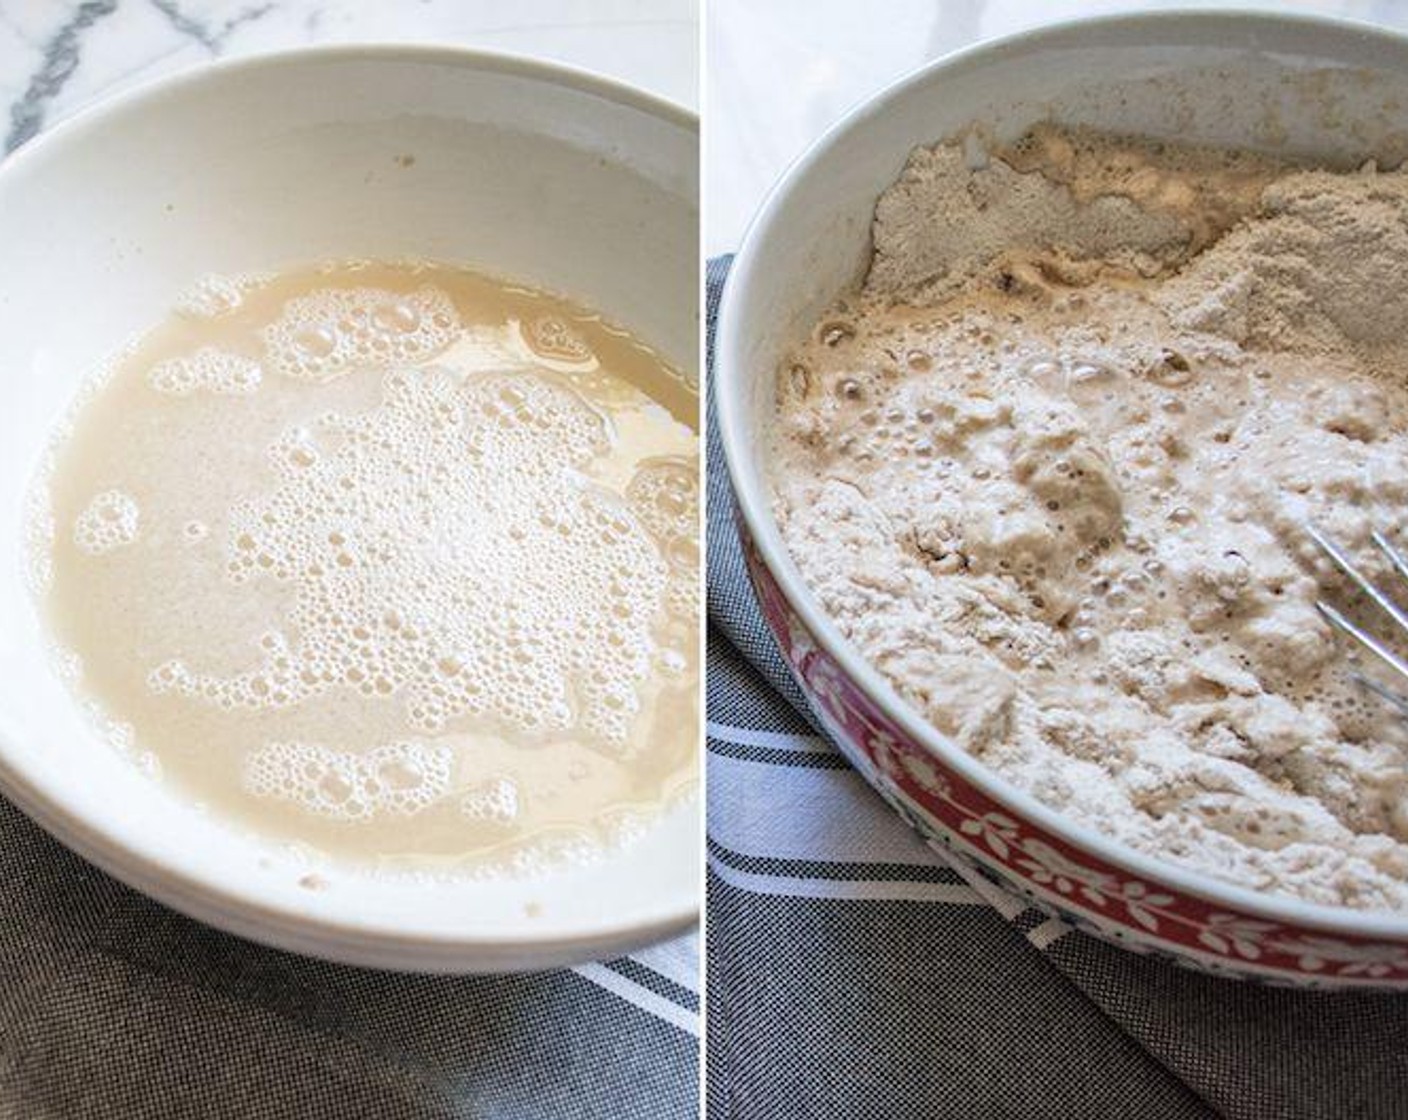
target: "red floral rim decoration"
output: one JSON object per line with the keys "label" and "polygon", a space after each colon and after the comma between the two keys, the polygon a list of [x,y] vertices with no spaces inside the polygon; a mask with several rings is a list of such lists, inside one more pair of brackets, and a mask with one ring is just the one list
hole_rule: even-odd
{"label": "red floral rim decoration", "polygon": [[749,572],[764,617],[794,675],[824,723],[862,773],[910,823],[1045,908],[1104,938],[1140,952],[1161,952],[1188,966],[1284,983],[1336,986],[1408,987],[1408,941],[1396,943],[1312,930],[1236,912],[1157,882],[1143,881],[1017,816],[935,758],[880,709],[817,642],[786,597],[739,518],[739,531]]}

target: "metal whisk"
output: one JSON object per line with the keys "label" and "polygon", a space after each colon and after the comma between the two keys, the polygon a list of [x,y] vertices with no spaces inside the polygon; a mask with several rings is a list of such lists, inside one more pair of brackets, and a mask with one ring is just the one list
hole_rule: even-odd
{"label": "metal whisk", "polygon": [[[1359,571],[1342,550],[1311,524],[1305,526],[1308,534],[1340,570],[1362,590],[1398,627],[1403,634],[1408,635],[1408,614],[1377,586]],[[1367,650],[1398,675],[1401,680],[1408,683],[1408,663],[1382,642],[1353,622],[1332,605],[1322,599],[1316,602],[1317,608],[1330,624]],[[1356,682],[1391,703],[1403,713],[1408,716],[1408,697],[1357,671],[1350,673]],[[1371,535],[1373,542],[1400,576],[1408,582],[1408,560],[1380,531],[1374,530]]]}

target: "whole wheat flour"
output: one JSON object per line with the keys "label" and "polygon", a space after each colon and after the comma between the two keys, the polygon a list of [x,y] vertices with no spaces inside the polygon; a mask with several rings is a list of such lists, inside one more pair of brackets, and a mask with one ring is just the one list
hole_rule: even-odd
{"label": "whole wheat flour", "polygon": [[1349,173],[1291,167],[1265,158],[1041,127],[1011,148],[976,158],[972,142],[917,150],[876,209],[872,266],[862,291],[832,308],[781,369],[774,456],[775,509],[793,558],[839,628],[925,717],[969,752],[1062,813],[1135,847],[1241,885],[1355,908],[1408,910],[1408,734],[1402,717],[1351,679],[1355,663],[1313,605],[1324,595],[1382,634],[1385,627],[1332,570],[1304,530],[1312,521],[1379,579],[1392,580],[1369,539],[1374,527],[1403,544],[1408,480],[1408,175],[1367,166]]}

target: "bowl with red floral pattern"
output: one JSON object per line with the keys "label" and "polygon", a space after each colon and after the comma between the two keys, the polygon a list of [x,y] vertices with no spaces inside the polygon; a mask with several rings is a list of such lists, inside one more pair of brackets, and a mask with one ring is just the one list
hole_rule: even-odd
{"label": "bowl with red floral pattern", "polygon": [[1052,916],[1131,951],[1158,954],[1190,968],[1269,983],[1332,988],[1408,989],[1408,913],[1332,905],[1233,881],[1119,841],[1003,777],[925,719],[829,617],[789,551],[776,517],[771,455],[780,376],[796,343],[866,272],[876,200],[896,180],[912,148],[971,132],[1013,140],[1041,120],[1227,148],[1248,148],[1342,165],[1403,160],[1400,105],[1408,104],[1408,39],[1350,23],[1264,14],[1203,12],[1127,16],[1058,25],[969,49],[922,68],[853,110],[793,165],[767,198],[735,259],[721,305],[713,371],[719,430],[735,495],[740,539],[762,616],[819,723],[868,782],[907,822],[953,859]]}

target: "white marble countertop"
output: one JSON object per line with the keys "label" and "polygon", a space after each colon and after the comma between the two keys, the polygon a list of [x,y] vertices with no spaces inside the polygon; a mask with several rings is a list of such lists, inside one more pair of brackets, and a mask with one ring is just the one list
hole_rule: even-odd
{"label": "white marble countertop", "polygon": [[1239,7],[1337,15],[1408,29],[1408,3],[1403,0],[1243,0],[1233,5],[1194,0],[888,0],[878,3],[853,0],[709,0],[706,7],[705,162],[705,249],[709,256],[735,250],[765,193],[793,160],[848,108],[925,62],[980,39],[1004,35],[1053,21],[1109,13],[1176,7]]}
{"label": "white marble countertop", "polygon": [[614,77],[694,109],[698,105],[699,0],[405,0],[0,0],[0,103],[7,107],[0,125],[6,152],[90,101],[149,79],[212,60],[319,43],[416,41],[459,44],[530,55],[568,63]]}

